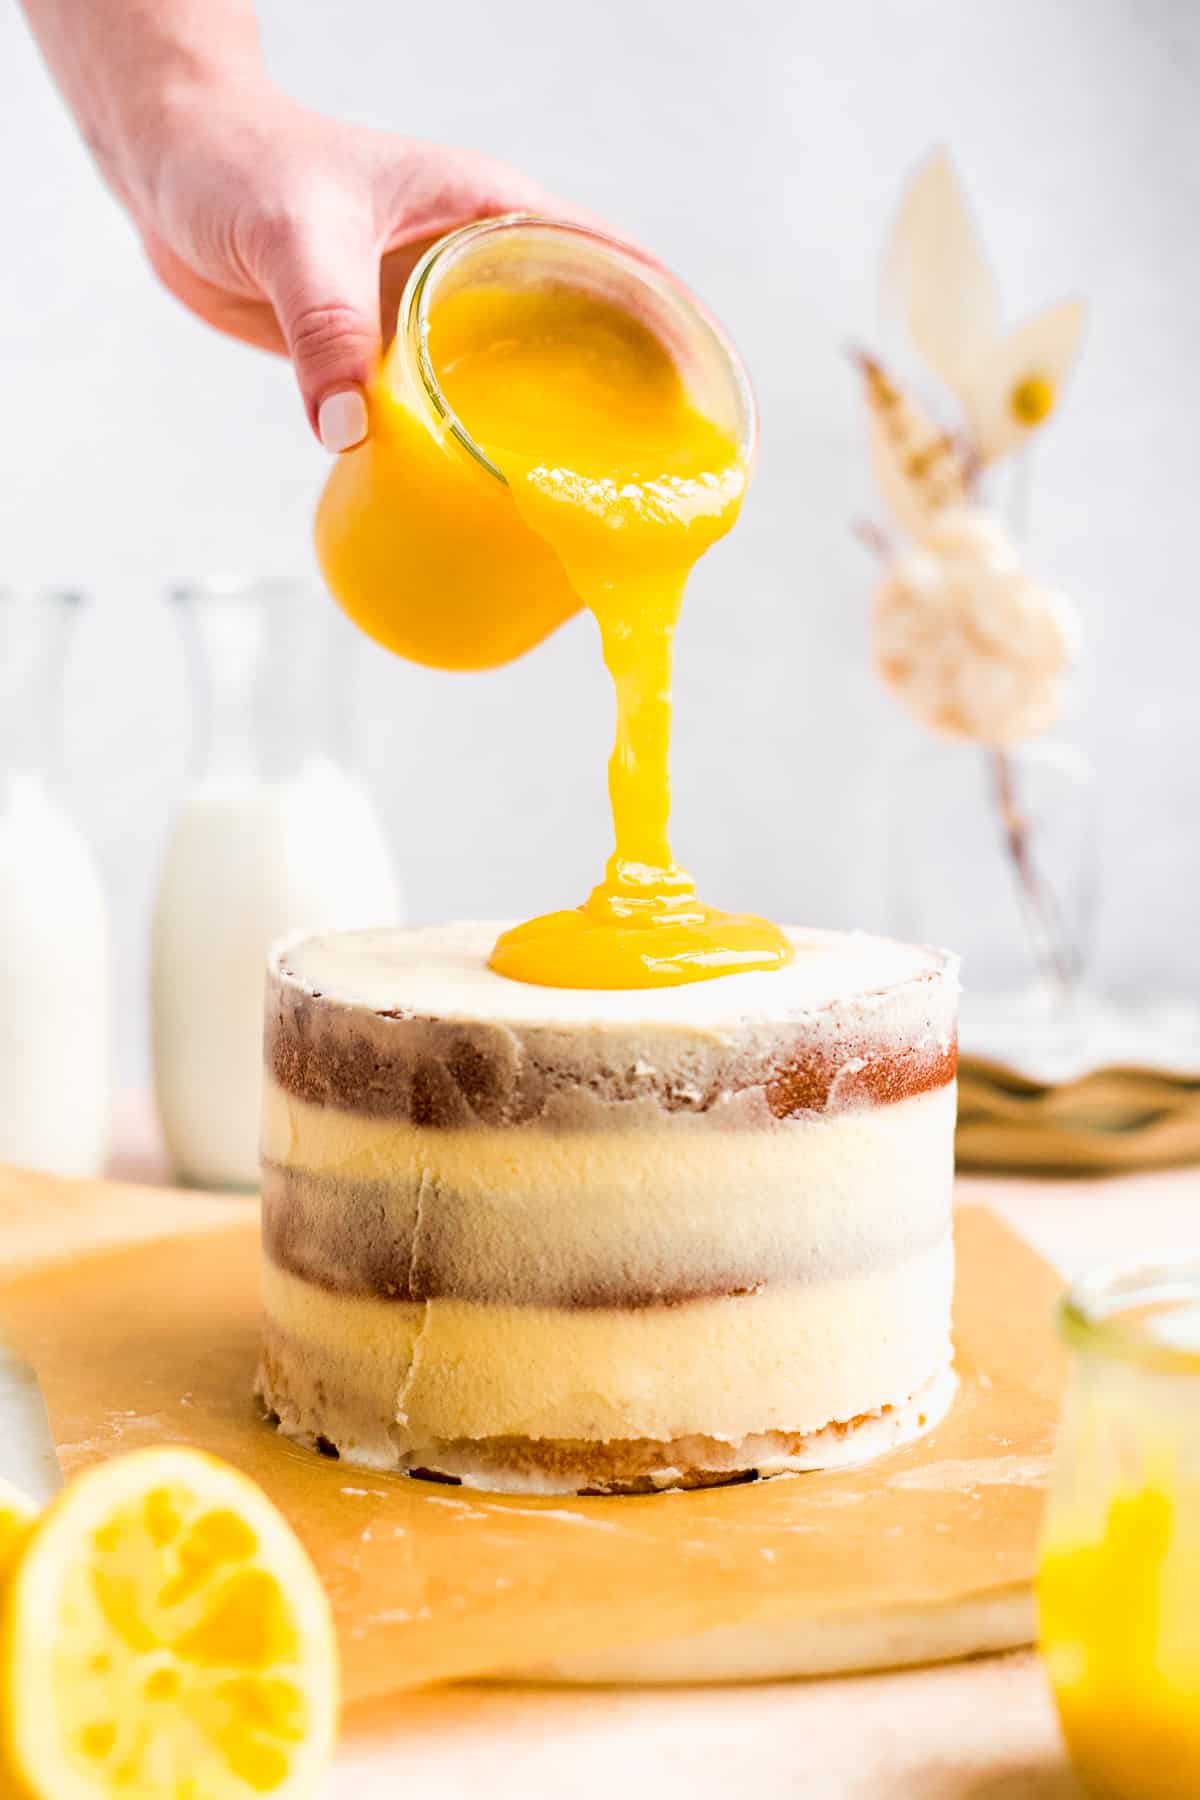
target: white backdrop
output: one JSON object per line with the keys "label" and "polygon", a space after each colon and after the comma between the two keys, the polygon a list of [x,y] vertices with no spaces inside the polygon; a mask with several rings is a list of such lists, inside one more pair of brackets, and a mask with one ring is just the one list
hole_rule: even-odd
{"label": "white backdrop", "polygon": [[[911,733],[867,670],[865,621],[871,571],[847,524],[869,500],[859,399],[842,347],[875,333],[875,280],[884,229],[905,172],[933,141],[949,141],[965,173],[1013,318],[1071,290],[1091,298],[1093,323],[1076,387],[1038,454],[1030,563],[1080,601],[1091,641],[1066,728],[1096,760],[1104,798],[1105,871],[1100,963],[1110,981],[1200,985],[1196,932],[1197,495],[1200,472],[1200,10],[1188,0],[843,0],[836,8],[797,0],[608,0],[602,8],[533,0],[418,6],[387,0],[262,0],[267,54],[278,78],[312,106],[414,134],[474,144],[508,158],[652,246],[705,296],[734,333],[756,378],[764,418],[763,461],[742,525],[697,574],[680,637],[676,758],[676,847],[714,899],[820,923],[877,922],[881,907],[877,814],[882,772]],[[123,1074],[144,1067],[144,939],[156,862],[188,762],[183,673],[160,593],[169,582],[217,569],[306,574],[311,507],[324,470],[281,364],[208,334],[155,288],[129,228],[93,174],[10,2],[0,10],[0,585],[79,583],[97,597],[71,666],[69,754],[73,799],[100,853],[120,920]],[[399,846],[414,916],[503,915],[581,898],[608,846],[603,776],[612,704],[587,621],[577,620],[526,662],[489,676],[446,676],[406,667],[363,645],[355,677],[356,743]]]}

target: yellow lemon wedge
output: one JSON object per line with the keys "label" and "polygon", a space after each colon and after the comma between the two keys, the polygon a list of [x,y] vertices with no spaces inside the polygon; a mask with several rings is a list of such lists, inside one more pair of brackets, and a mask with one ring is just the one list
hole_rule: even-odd
{"label": "yellow lemon wedge", "polygon": [[6,1744],[0,1790],[44,1800],[295,1800],[312,1795],[333,1750],[338,1710],[337,1656],[328,1601],[305,1550],[260,1488],[233,1469],[195,1450],[165,1447],[131,1453],[81,1474],[33,1526],[9,1576],[0,1623],[0,1708]]}
{"label": "yellow lemon wedge", "polygon": [[0,1583],[4,1579],[29,1533],[30,1528],[37,1515],[37,1508],[33,1501],[20,1490],[4,1479],[0,1477]]}

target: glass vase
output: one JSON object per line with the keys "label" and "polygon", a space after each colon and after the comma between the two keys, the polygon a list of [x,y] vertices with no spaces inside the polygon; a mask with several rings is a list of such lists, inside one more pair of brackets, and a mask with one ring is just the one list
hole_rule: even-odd
{"label": "glass vase", "polygon": [[1041,740],[1001,752],[974,744],[936,741],[897,760],[891,771],[888,813],[887,913],[889,929],[902,938],[947,946],[963,956],[964,1001],[962,1013],[964,1043],[1065,1041],[1078,1031],[1090,972],[1097,893],[1097,836],[1092,772],[1084,756],[1066,744]]}

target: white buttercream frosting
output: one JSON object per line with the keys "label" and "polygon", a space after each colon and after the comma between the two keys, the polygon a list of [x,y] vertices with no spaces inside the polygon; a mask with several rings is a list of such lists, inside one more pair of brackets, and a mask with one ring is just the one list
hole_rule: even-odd
{"label": "white buttercream frosting", "polygon": [[487,957],[506,923],[472,922],[403,930],[383,929],[312,936],[278,947],[271,966],[289,980],[332,1001],[380,1012],[396,1009],[415,1016],[525,1026],[681,1025],[711,1030],[809,1015],[854,1000],[866,1008],[899,988],[941,978],[954,963],[944,953],[862,933],[788,929],[797,953],[788,966],[664,988],[620,990],[554,988],[514,981],[487,968]]}

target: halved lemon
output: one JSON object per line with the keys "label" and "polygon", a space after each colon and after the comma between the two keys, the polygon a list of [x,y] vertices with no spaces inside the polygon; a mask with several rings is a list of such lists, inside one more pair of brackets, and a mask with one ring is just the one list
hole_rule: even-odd
{"label": "halved lemon", "polygon": [[294,1800],[313,1793],[334,1744],[338,1703],[336,1647],[328,1602],[308,1555],[259,1487],[228,1466],[189,1448],[157,1448],[120,1457],[79,1476],[34,1526],[9,1578],[0,1631],[0,1698],[10,1779],[38,1800]]}

